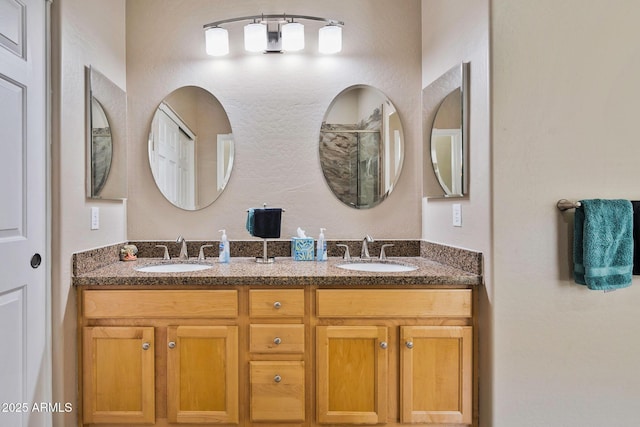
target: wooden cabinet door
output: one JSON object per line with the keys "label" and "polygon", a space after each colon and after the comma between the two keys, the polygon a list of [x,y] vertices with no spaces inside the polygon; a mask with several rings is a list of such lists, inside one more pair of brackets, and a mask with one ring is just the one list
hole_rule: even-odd
{"label": "wooden cabinet door", "polygon": [[305,419],[305,374],[303,361],[250,361],[250,406],[252,422],[295,422],[302,423]]}
{"label": "wooden cabinet door", "polygon": [[167,328],[167,396],[168,420],[173,423],[238,423],[238,326],[172,326]]}
{"label": "wooden cabinet door", "polygon": [[98,423],[122,423],[131,424],[155,422],[154,327],[83,327],[83,420],[85,424]]}
{"label": "wooden cabinet door", "polygon": [[387,328],[376,326],[317,326],[317,412],[318,422],[324,424],[379,424],[387,422],[387,393],[388,369]]}
{"label": "wooden cabinet door", "polygon": [[401,403],[401,422],[406,423],[443,423],[472,424],[472,399],[473,395],[472,384],[473,375],[472,354],[472,326],[407,326],[401,328],[401,373],[400,377]]}

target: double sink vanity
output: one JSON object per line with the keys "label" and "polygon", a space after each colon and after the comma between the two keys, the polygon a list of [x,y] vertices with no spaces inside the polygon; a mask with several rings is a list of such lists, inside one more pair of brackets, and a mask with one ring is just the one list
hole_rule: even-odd
{"label": "double sink vanity", "polygon": [[[371,424],[394,426],[417,423],[442,426],[478,425],[476,289],[482,282],[482,254],[421,241],[378,242],[370,249],[377,256],[393,243],[385,259],[348,258],[336,242],[329,242],[329,260],[321,262],[292,260],[290,241],[269,241],[274,263],[257,263],[261,242],[232,242],[230,263],[218,263],[216,242],[150,242],[132,242],[139,250],[137,261],[119,261],[119,251],[124,243],[74,254],[73,281],[78,296],[79,426],[185,425],[300,426]],[[238,141],[222,103],[206,88],[182,86],[167,94],[154,111],[147,111],[148,138],[144,138],[150,174],[163,197],[175,208],[193,212],[210,207],[230,183],[236,150],[248,149],[245,141]],[[323,176],[329,190],[345,207],[361,210],[377,207],[396,189],[403,165],[406,145],[400,113],[381,89],[359,83],[336,94],[318,127],[318,176]],[[423,94],[423,129],[432,129],[425,144],[423,197],[454,198],[468,195],[467,99],[468,63],[453,68]],[[127,141],[127,95],[95,69],[86,69],[87,199],[127,199],[126,146],[140,141]],[[361,241],[345,242],[353,254],[360,250]],[[146,188],[136,205],[145,205]],[[243,200],[259,198],[252,190]],[[236,217],[215,218],[228,224]],[[305,211],[290,220],[302,222]],[[238,212],[228,205],[221,211]]]}
{"label": "double sink vanity", "polygon": [[[345,261],[331,241],[327,262],[299,262],[280,252],[273,264],[257,264],[240,242],[234,242],[231,263],[221,264],[215,259],[161,260],[150,242],[135,242],[142,249],[136,261],[118,262],[118,245],[74,255],[74,284],[77,289],[81,426],[180,425],[277,425],[299,426],[369,424],[477,425],[476,288],[482,283],[481,254],[424,242],[397,241],[392,255],[385,260]],[[175,271],[196,265],[203,269],[191,271]],[[274,242],[276,252],[288,242]],[[405,271],[379,271],[396,266]],[[197,253],[196,241],[189,252]]]}

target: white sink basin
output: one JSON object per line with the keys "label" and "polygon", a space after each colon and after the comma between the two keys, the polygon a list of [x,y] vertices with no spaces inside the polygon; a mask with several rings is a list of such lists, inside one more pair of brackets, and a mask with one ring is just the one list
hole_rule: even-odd
{"label": "white sink basin", "polygon": [[382,272],[386,273],[415,271],[418,267],[410,265],[387,262],[359,262],[355,261],[337,265],[337,267],[349,270],[368,272]]}
{"label": "white sink basin", "polygon": [[204,270],[212,268],[212,265],[208,264],[182,263],[168,263],[166,264],[162,264],[143,266],[136,268],[137,271],[151,273],[169,273],[190,272]]}

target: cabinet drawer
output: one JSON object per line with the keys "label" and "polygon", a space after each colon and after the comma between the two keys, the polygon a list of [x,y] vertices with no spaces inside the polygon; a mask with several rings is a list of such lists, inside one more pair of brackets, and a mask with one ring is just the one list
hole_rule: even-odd
{"label": "cabinet drawer", "polygon": [[304,361],[251,361],[250,365],[251,403],[251,421],[256,422],[303,422],[305,418],[305,395],[304,372]]}
{"label": "cabinet drawer", "polygon": [[283,318],[290,317],[304,317],[304,289],[270,290],[258,290],[254,289],[249,291],[249,313],[251,317]]}
{"label": "cabinet drawer", "polygon": [[361,317],[409,317],[413,318],[438,317],[472,317],[472,294],[470,289],[431,289],[405,290],[380,289],[374,290],[351,289],[337,290],[321,289],[316,291],[316,305],[318,317],[345,317],[350,318]]}
{"label": "cabinet drawer", "polygon": [[200,318],[232,318],[238,316],[238,299],[236,290],[191,290],[185,291],[163,290],[101,290],[96,291],[83,291],[82,296],[82,303],[84,318],[170,318],[177,317]]}
{"label": "cabinet drawer", "polygon": [[304,353],[304,340],[305,336],[303,324],[292,324],[280,325],[276,324],[260,325],[254,324],[250,326],[250,351],[256,353]]}

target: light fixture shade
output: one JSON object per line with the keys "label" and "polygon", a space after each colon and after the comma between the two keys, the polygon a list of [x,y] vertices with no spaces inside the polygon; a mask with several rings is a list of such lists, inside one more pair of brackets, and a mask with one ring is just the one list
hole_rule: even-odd
{"label": "light fixture shade", "polygon": [[319,36],[318,40],[319,44],[319,52],[325,54],[332,54],[340,52],[342,49],[342,27],[335,25],[329,25],[322,27],[319,31]]}
{"label": "light fixture shade", "polygon": [[262,52],[266,50],[267,46],[267,26],[263,24],[259,23],[252,23],[244,26],[244,38],[245,50],[252,52]]}
{"label": "light fixture shade", "polygon": [[304,25],[296,22],[291,22],[282,26],[282,49],[285,51],[299,51],[303,49],[305,45],[304,34]]}
{"label": "light fixture shade", "polygon": [[218,27],[214,27],[205,29],[206,47],[206,51],[208,55],[215,56],[221,56],[225,55],[229,53],[229,47],[228,32],[226,29]]}

